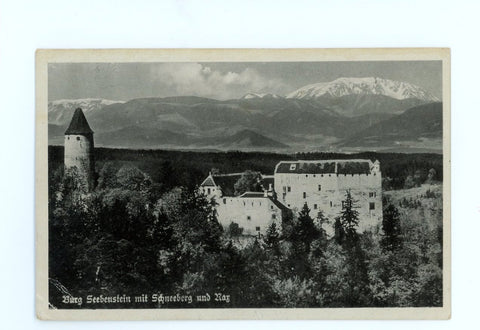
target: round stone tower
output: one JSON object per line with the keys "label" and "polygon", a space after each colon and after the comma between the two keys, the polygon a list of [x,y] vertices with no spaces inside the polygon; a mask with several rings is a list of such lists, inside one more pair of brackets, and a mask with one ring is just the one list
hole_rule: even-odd
{"label": "round stone tower", "polygon": [[76,167],[80,181],[83,182],[84,186],[87,191],[91,191],[94,187],[94,155],[93,157],[94,145],[93,133],[85,117],[81,108],[76,108],[69,126],[65,132],[64,149],[64,165],[66,170]]}

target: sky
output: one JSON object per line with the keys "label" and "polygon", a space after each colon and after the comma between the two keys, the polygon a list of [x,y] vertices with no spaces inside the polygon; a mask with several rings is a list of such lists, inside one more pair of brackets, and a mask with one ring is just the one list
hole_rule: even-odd
{"label": "sky", "polygon": [[359,61],[355,62],[261,62],[155,63],[57,63],[48,65],[48,93],[49,101],[64,99],[97,98],[124,101],[136,98],[178,96],[190,95],[213,98],[221,100],[239,98],[249,92],[285,95],[303,86],[314,83],[331,81],[341,77],[376,77],[407,82],[421,87],[439,98],[442,96],[442,74],[440,61]]}

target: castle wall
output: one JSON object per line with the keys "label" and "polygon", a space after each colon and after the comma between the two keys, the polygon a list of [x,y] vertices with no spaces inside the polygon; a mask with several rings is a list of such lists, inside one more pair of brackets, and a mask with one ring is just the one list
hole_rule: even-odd
{"label": "castle wall", "polygon": [[92,190],[94,187],[94,161],[93,156],[94,146],[93,137],[89,137],[82,135],[65,135],[64,145],[65,147],[64,164],[66,169],[76,167],[79,174],[85,183],[87,190]]}
{"label": "castle wall", "polygon": [[228,197],[221,198],[217,199],[216,198],[218,219],[224,228],[228,228],[232,221],[234,222],[244,229],[242,234],[251,235],[265,234],[267,229],[273,221],[277,223],[277,227],[280,231],[281,226],[282,214],[281,210],[268,198],[254,197],[250,198]]}
{"label": "castle wall", "polygon": [[336,217],[339,216],[342,210],[342,202],[346,197],[346,191],[350,190],[359,214],[359,230],[363,231],[376,225],[381,221],[382,217],[381,172],[373,172],[369,175],[363,174],[315,174],[275,173],[275,191],[279,200],[292,209],[294,213],[298,213],[306,202],[311,211],[310,214],[313,218],[317,217],[319,211],[322,211],[324,215],[330,220],[330,228],[325,228],[328,232],[332,232],[332,226]]}

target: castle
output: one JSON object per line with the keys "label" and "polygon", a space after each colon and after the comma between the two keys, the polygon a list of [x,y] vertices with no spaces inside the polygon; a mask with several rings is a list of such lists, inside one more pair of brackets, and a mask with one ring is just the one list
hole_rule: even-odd
{"label": "castle", "polygon": [[81,108],[77,108],[74,113],[70,124],[65,132],[64,145],[64,162],[65,170],[76,168],[78,172],[78,177],[84,188],[84,190],[89,191],[93,190],[95,182],[94,175],[94,145],[93,132],[88,123]]}
{"label": "castle", "polygon": [[222,179],[229,175],[218,176],[209,175],[200,186],[200,190],[206,197],[216,199],[219,222],[226,228],[233,221],[244,229],[244,234],[265,234],[267,228],[274,221],[279,221],[289,212],[298,213],[306,203],[311,210],[310,216],[315,219],[320,217],[320,212],[329,219],[331,225],[324,228],[329,234],[333,232],[332,222],[343,210],[347,191],[350,191],[352,197],[355,202],[354,206],[359,213],[359,231],[364,231],[380,223],[382,218],[382,196],[380,162],[361,159],[346,160],[282,161],[276,165],[273,176],[263,176],[263,182],[273,181],[263,193],[247,192],[239,196],[232,196],[232,190],[228,186],[232,184]]}
{"label": "castle", "polygon": [[[299,212],[305,204],[311,209],[310,216],[315,219],[319,219],[322,213],[331,223],[343,210],[347,191],[350,192],[359,215],[359,230],[363,231],[380,223],[382,218],[382,199],[380,162],[361,159],[345,160],[281,161],[275,167],[273,176],[262,175],[263,192],[246,192],[236,197],[232,188],[237,180],[241,177],[242,173],[217,175],[211,174],[199,185],[199,191],[208,198],[215,200],[219,222],[226,228],[233,222],[238,224],[246,235],[263,235],[274,221],[280,229],[281,221],[290,214]],[[65,147],[64,164],[66,170],[76,168],[78,177],[86,192],[93,190],[95,184],[94,165],[94,144],[93,133],[81,109],[77,108],[65,133]],[[323,229],[330,233],[334,230],[331,225]]]}
{"label": "castle", "polygon": [[246,192],[238,196],[233,196],[233,185],[241,176],[240,174],[226,175],[210,175],[203,181],[199,188],[200,192],[204,194],[207,198],[214,199],[217,204],[216,209],[219,221],[224,227],[228,227],[232,222],[237,223],[243,230],[243,234],[250,235],[259,235],[264,234],[273,221],[280,229],[281,222],[288,214],[290,210],[276,198],[271,186],[262,192]]}

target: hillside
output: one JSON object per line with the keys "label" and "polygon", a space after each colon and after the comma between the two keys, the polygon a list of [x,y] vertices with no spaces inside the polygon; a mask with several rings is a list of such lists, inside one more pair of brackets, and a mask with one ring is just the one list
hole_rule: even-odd
{"label": "hillside", "polygon": [[240,131],[232,135],[209,137],[204,137],[196,135],[181,133],[166,129],[158,129],[150,127],[140,130],[135,126],[129,126],[118,130],[100,133],[96,137],[96,145],[101,146],[108,146],[128,148],[141,148],[192,149],[198,148],[203,149],[234,150],[248,150],[253,149],[257,150],[280,149],[288,148],[288,146],[253,131],[247,130]]}
{"label": "hillside", "polygon": [[49,144],[62,144],[64,132],[76,107],[81,107],[95,135],[95,143],[100,146],[142,148],[171,148],[186,149],[193,148],[231,150],[252,150],[280,152],[326,151],[353,151],[370,150],[409,151],[413,145],[418,151],[441,151],[441,103],[437,104],[438,109],[432,114],[424,107],[436,98],[419,87],[410,84],[377,78],[343,78],[327,83],[321,83],[305,86],[285,97],[268,93],[248,93],[239,99],[221,100],[193,96],[157,97],[133,99],[125,102],[97,99],[61,100],[49,102]]}
{"label": "hillside", "polygon": [[415,107],[408,110],[401,114],[377,123],[353,135],[348,139],[340,143],[339,146],[345,147],[369,146],[374,147],[390,147],[399,146],[404,144],[427,147],[431,144],[436,144],[436,148],[441,148],[442,132],[442,103],[436,102]]}

